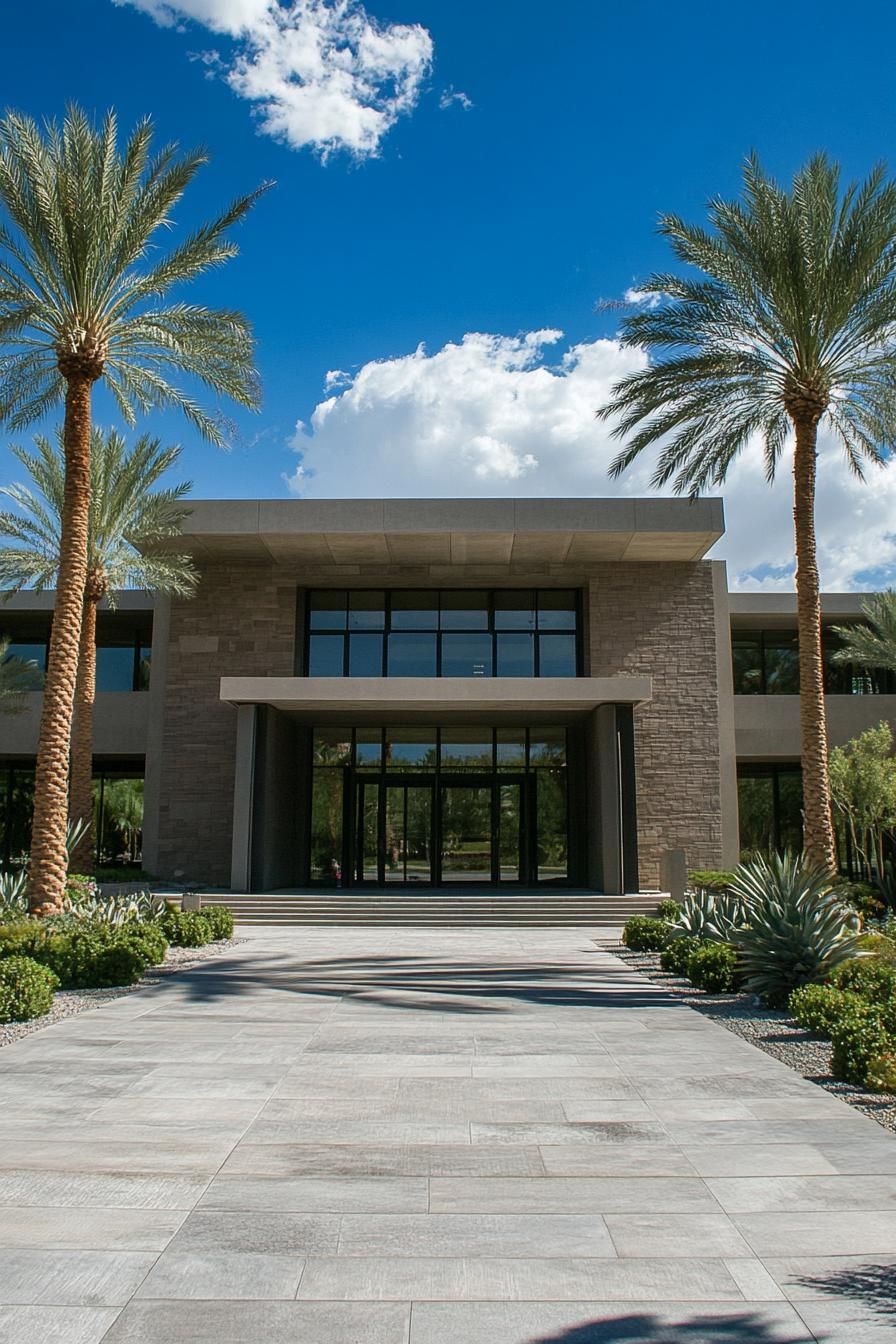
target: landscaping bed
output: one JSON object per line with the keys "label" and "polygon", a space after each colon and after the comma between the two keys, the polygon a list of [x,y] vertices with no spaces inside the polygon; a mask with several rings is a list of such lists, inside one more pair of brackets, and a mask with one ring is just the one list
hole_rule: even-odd
{"label": "landscaping bed", "polygon": [[169,946],[163,963],[149,967],[139,981],[133,984],[104,988],[57,990],[54,995],[52,1007],[48,1013],[22,1022],[0,1022],[0,1048],[55,1023],[93,1009],[103,1004],[129,995],[169,976],[190,969],[196,965],[219,956],[242,943],[245,939],[227,938],[196,947]]}
{"label": "landscaping bed", "polygon": [[877,1121],[885,1128],[896,1131],[896,1094],[867,1091],[835,1078],[831,1071],[832,1042],[803,1029],[786,1011],[765,1007],[753,995],[741,993],[712,994],[698,989],[688,980],[662,971],[659,952],[633,951],[620,942],[607,942],[600,945],[656,983],[667,989],[688,1005],[787,1065],[806,1079],[824,1088]]}

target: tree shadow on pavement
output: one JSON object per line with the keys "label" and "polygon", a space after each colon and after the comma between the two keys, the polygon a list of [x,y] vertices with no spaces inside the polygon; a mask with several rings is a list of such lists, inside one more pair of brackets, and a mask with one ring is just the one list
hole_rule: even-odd
{"label": "tree shadow on pavement", "polygon": [[820,1342],[828,1339],[827,1335],[812,1334],[805,1326],[798,1326],[795,1334],[792,1323],[782,1321],[781,1316],[776,1320],[760,1309],[734,1313],[698,1315],[676,1320],[671,1312],[662,1316],[646,1311],[626,1314],[583,1323],[557,1334],[532,1336],[526,1344],[807,1344],[814,1339]]}
{"label": "tree shadow on pavement", "polygon": [[896,1258],[888,1262],[876,1262],[851,1263],[833,1272],[794,1275],[792,1279],[793,1284],[832,1296],[861,1302],[872,1313],[880,1317],[894,1317],[893,1332],[896,1340]]}

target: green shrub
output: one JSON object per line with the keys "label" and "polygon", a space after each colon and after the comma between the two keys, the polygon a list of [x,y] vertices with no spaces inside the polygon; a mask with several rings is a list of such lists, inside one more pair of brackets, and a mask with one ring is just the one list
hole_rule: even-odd
{"label": "green shrub", "polygon": [[177,910],[171,907],[158,919],[158,925],[170,945],[182,947],[199,947],[211,941],[213,936],[210,925],[201,913]]}
{"label": "green shrub", "polygon": [[838,988],[833,985],[809,984],[793,990],[788,1001],[788,1010],[799,1025],[810,1031],[830,1039],[834,1025],[843,1017],[857,1009],[861,1009],[863,1002],[859,995]]}
{"label": "green shrub", "polygon": [[876,1060],[892,1051],[893,1043],[885,1028],[880,1015],[873,1005],[868,1004],[850,1010],[836,1022],[832,1030],[832,1071],[835,1077],[860,1087],[868,1085],[870,1069]]}
{"label": "green shrub", "polygon": [[743,902],[747,923],[732,930],[730,940],[739,950],[746,989],[775,1006],[785,1006],[791,992],[800,985],[827,980],[838,965],[858,955],[858,937],[853,928],[857,917],[835,897],[828,874],[807,864],[801,855],[785,854],[768,860],[762,857],[738,868],[733,884],[733,894]]}
{"label": "green shrub", "polygon": [[200,912],[209,927],[212,940],[220,940],[232,938],[234,930],[234,918],[232,910],[228,907],[217,905],[207,905]]}
{"label": "green shrub", "polygon": [[115,930],[121,938],[145,956],[147,966],[161,964],[165,959],[168,948],[168,943],[162,930],[157,922],[143,923],[133,922],[119,927]]}
{"label": "green shrub", "polygon": [[695,891],[709,891],[724,894],[730,889],[735,875],[732,871],[714,870],[692,870],[689,874],[689,882]]}
{"label": "green shrub", "polygon": [[40,961],[54,971],[63,987],[75,989],[115,987],[137,983],[151,962],[144,947],[119,935],[117,930],[111,930],[112,936],[106,936],[95,927],[66,934],[52,935],[37,955]]}
{"label": "green shrub", "polygon": [[658,903],[656,915],[658,919],[673,922],[681,915],[682,908],[679,902],[670,898],[665,898]]}
{"label": "green shrub", "polygon": [[881,961],[891,963],[896,963],[896,941],[880,933],[874,932],[863,932],[856,943],[860,952],[866,953]]}
{"label": "green shrub", "polygon": [[869,1002],[882,1005],[889,1003],[896,994],[896,966],[870,957],[864,957],[855,959],[840,966],[832,973],[831,981],[837,988],[851,991]]}
{"label": "green shrub", "polygon": [[710,945],[708,941],[699,937],[686,935],[671,940],[663,950],[660,959],[662,969],[669,973],[683,977],[687,975],[688,962],[693,952],[703,947]]}
{"label": "green shrub", "polygon": [[624,926],[622,940],[626,947],[634,951],[662,951],[667,945],[670,938],[670,926],[666,921],[642,916],[634,916],[628,920]]}
{"label": "green shrub", "polygon": [[866,1084],[871,1090],[882,1092],[896,1093],[896,1053],[890,1052],[874,1057],[870,1060],[867,1071]]}
{"label": "green shrub", "polygon": [[837,885],[836,892],[840,899],[865,918],[873,918],[879,916],[885,907],[878,890],[870,883],[859,881],[845,881]]}
{"label": "green shrub", "polygon": [[733,993],[737,986],[737,975],[738,955],[736,949],[729,944],[719,943],[697,948],[689,959],[687,967],[687,976],[695,987],[709,993]]}
{"label": "green shrub", "polygon": [[60,982],[48,968],[25,956],[13,955],[0,960],[0,1022],[25,1021],[48,1013],[52,1006],[54,992]]}
{"label": "green shrub", "polygon": [[34,956],[36,949],[46,941],[47,933],[44,921],[24,917],[11,922],[0,924],[0,958],[15,956]]}

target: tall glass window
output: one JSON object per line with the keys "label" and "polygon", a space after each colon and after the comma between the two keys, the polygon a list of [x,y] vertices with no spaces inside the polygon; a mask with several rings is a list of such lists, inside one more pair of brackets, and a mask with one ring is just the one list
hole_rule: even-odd
{"label": "tall glass window", "polygon": [[315,590],[308,594],[306,644],[306,675],[318,677],[575,677],[580,667],[578,597],[574,590],[512,590]]}
{"label": "tall glass window", "polygon": [[[799,694],[799,653],[797,631],[735,629],[731,635],[734,689],[736,695]],[[896,693],[896,673],[836,662],[833,656],[841,643],[833,631],[825,628],[822,634],[822,647],[824,686],[826,694],[868,695]]]}

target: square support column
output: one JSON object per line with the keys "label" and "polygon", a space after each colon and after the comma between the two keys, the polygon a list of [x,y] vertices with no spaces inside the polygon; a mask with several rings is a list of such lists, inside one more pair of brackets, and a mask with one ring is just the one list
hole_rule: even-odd
{"label": "square support column", "polygon": [[588,884],[605,894],[616,895],[639,890],[633,720],[631,706],[607,704],[596,707],[591,716],[588,734],[589,756],[589,791],[592,826],[588,843]]}
{"label": "square support column", "polygon": [[237,707],[237,724],[233,813],[231,874],[231,889],[236,892],[247,892],[251,891],[252,867],[252,841],[257,723],[257,705],[243,704]]}

